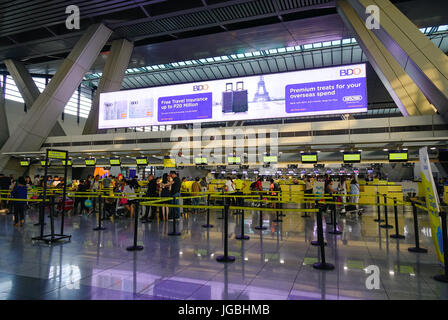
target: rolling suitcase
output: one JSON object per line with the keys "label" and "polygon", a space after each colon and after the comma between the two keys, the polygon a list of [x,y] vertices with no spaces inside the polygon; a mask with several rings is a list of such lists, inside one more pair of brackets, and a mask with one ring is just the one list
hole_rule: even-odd
{"label": "rolling suitcase", "polygon": [[226,83],[226,91],[222,92],[222,112],[224,113],[228,113],[233,112],[233,84],[231,83]]}
{"label": "rolling suitcase", "polygon": [[242,112],[247,112],[248,110],[248,91],[244,89],[244,82],[240,81],[236,83],[236,89],[233,93],[233,112],[237,113]]}

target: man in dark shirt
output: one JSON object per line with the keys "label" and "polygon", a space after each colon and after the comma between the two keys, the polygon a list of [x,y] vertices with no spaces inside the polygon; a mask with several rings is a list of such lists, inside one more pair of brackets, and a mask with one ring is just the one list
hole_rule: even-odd
{"label": "man in dark shirt", "polygon": [[[173,204],[179,205],[180,190],[181,186],[181,182],[176,172],[171,170],[170,175],[173,180],[171,187],[171,196],[176,198],[173,202]],[[180,218],[180,208],[174,208],[173,212],[174,212],[176,218]]]}
{"label": "man in dark shirt", "polygon": [[[0,190],[4,192],[9,192],[10,190],[10,178],[5,176],[4,174],[0,173]],[[7,208],[7,204],[5,200],[2,200],[0,205],[0,209],[4,209]],[[6,197],[6,194],[3,194],[2,197]]]}
{"label": "man in dark shirt", "polygon": [[[147,191],[145,195],[145,197],[157,197],[157,183],[155,177],[154,179],[154,175],[150,174],[148,177],[148,182]],[[145,213],[141,220],[142,223],[151,222],[156,218],[157,207],[151,206],[146,206]],[[150,211],[152,213],[151,214],[148,220],[148,215]],[[150,201],[152,200],[148,200],[146,201]]]}

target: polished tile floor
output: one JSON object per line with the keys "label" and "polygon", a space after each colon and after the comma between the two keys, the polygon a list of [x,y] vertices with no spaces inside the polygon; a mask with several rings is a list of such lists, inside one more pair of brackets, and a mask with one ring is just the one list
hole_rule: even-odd
{"label": "polished tile floor", "polygon": [[[223,221],[220,212],[212,213],[211,222],[216,227],[209,229],[201,228],[206,215],[190,215],[179,222],[180,236],[168,236],[172,223],[157,222],[150,224],[139,224],[138,244],[144,246],[144,251],[130,252],[125,249],[133,242],[133,220],[125,219],[104,222],[105,231],[92,231],[96,223],[94,215],[67,217],[65,224],[66,233],[72,235],[72,242],[49,246],[44,243],[32,243],[31,238],[38,235],[39,228],[33,225],[37,220],[37,215],[31,211],[23,228],[13,227],[11,215],[0,215],[0,299],[210,299],[274,299],[278,300],[295,299],[448,299],[448,285],[433,281],[432,276],[442,272],[435,255],[427,216],[421,212],[419,216],[421,245],[430,251],[426,254],[409,253],[407,248],[414,245],[412,213],[404,208],[399,207],[399,226],[407,239],[397,240],[388,238],[394,231],[380,228],[373,220],[377,214],[368,206],[364,215],[340,217],[338,228],[342,231],[342,235],[331,235],[325,231],[327,261],[336,265],[333,271],[316,271],[311,265],[320,259],[318,248],[309,244],[316,239],[315,217],[304,218],[299,214],[288,213],[281,223],[273,222],[275,214],[263,214],[263,224],[268,228],[261,233],[254,228],[259,222],[258,212],[246,212],[244,222],[246,232],[251,240],[241,241],[235,239],[235,235],[241,233],[240,216],[231,214],[229,218],[229,251],[237,260],[232,263],[224,264],[216,261],[216,257],[223,253]],[[380,289],[366,289],[367,272],[363,269],[370,265],[377,265],[380,271]],[[60,219],[56,218],[56,231],[60,226]]]}

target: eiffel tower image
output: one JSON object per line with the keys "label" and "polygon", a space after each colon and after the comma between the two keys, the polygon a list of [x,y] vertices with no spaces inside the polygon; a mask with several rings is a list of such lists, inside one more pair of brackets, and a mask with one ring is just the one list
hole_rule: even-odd
{"label": "eiffel tower image", "polygon": [[254,97],[254,102],[265,101],[270,101],[269,93],[267,92],[263,76],[260,76],[260,79],[258,83],[258,87]]}

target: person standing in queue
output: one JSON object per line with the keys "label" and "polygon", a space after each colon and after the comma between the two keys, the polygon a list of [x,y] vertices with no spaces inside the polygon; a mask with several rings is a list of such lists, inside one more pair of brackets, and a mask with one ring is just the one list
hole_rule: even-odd
{"label": "person standing in queue", "polygon": [[[147,191],[145,195],[145,197],[150,197],[150,198],[154,197],[158,197],[157,190],[157,184],[156,179],[155,179],[153,174],[149,174],[147,181],[148,179]],[[154,220],[156,211],[156,207],[152,206],[146,206],[145,211],[145,213],[141,220],[142,223],[150,222],[150,221]],[[148,219],[148,216],[149,212],[151,212],[151,213]],[[147,201],[151,201],[153,200],[149,200]]]}
{"label": "person standing in queue", "polygon": [[[10,179],[4,175],[5,174],[0,173],[0,190],[2,193],[0,196],[2,198],[6,198],[7,196],[7,192],[9,192],[10,188]],[[0,209],[5,210],[3,209],[7,209],[7,201],[5,200],[1,200],[1,204]]]}
{"label": "person standing in queue", "polygon": [[[162,177],[162,180],[160,184],[161,193],[161,197],[164,198],[171,197],[171,192],[172,184],[168,179],[168,174],[166,173],[164,173]],[[168,221],[168,216],[169,208],[164,206],[163,208],[162,206],[162,217],[163,221]],[[163,203],[167,203],[169,202],[165,202]]]}
{"label": "person standing in queue", "polygon": [[[310,176],[308,176],[305,180],[305,192],[304,190],[305,197],[309,197],[311,198],[311,196],[313,192],[314,185],[313,181],[314,182]],[[305,200],[307,203],[306,202],[306,207],[307,209],[311,209],[313,206],[313,204],[308,202],[312,201],[312,199],[306,199]]]}
{"label": "person standing in queue", "polygon": [[[170,176],[172,180],[171,185],[171,196],[175,198],[173,201],[173,204],[177,205],[179,204],[180,190],[181,186],[181,182],[176,172],[171,170],[170,175]],[[173,218],[180,218],[180,208],[173,208],[173,214],[174,212]]]}
{"label": "person standing in queue", "polygon": [[242,179],[242,175],[238,173],[237,177],[238,178],[234,180],[235,190],[236,190],[235,194],[239,196],[239,197],[236,198],[236,202],[237,206],[243,206],[244,204],[244,200],[242,196],[243,195],[243,191],[246,186],[243,180]]}
{"label": "person standing in queue", "polygon": [[[233,194],[235,191],[235,185],[233,181],[229,175],[227,178],[226,184],[225,182],[226,193],[231,194]],[[232,197],[230,199],[232,205],[234,202],[234,198]]]}
{"label": "person standing in queue", "polygon": [[[200,181],[199,177],[196,177],[194,183],[193,183],[191,188],[192,194],[195,198],[191,198],[193,207],[194,206],[198,206],[200,204],[200,200],[201,186],[199,181]],[[195,214],[195,213],[198,214],[199,213],[199,209],[197,208],[193,208],[192,213]]]}
{"label": "person standing in queue", "polygon": [[28,197],[26,183],[24,178],[19,176],[18,183],[14,188],[11,193],[11,197],[15,199],[22,199],[25,201],[14,201],[14,226],[17,227],[20,220],[20,226],[22,227],[24,223],[24,215],[27,197]]}

